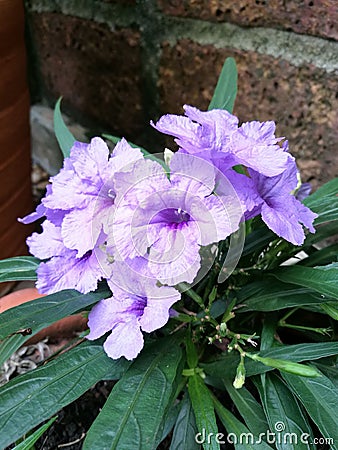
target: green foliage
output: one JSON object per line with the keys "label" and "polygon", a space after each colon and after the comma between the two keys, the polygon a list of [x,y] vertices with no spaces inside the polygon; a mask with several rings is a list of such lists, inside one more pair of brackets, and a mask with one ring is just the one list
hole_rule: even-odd
{"label": "green foliage", "polygon": [[107,373],[114,374],[115,379],[119,379],[128,365],[127,360],[112,360],[105,354],[101,343],[93,343],[85,342],[34,370],[26,373],[15,378],[2,387],[0,391],[0,448],[4,448],[43,421],[49,418],[63,407],[76,399],[85,392],[98,381],[104,378]]}
{"label": "green foliage", "polygon": [[230,57],[226,59],[224,64],[216,86],[214,94],[208,109],[210,110],[215,109],[223,109],[228,111],[232,113],[237,93],[237,70],[235,60]]}
{"label": "green foliage", "polygon": [[40,262],[37,258],[29,256],[25,256],[23,257],[15,257],[6,259],[0,261],[0,282],[15,281],[25,281],[30,280],[34,281],[37,279],[36,274],[36,270]]}
{"label": "green foliage", "polygon": [[127,450],[134,448],[146,450],[156,448],[158,432],[162,423],[162,418],[170,405],[175,386],[175,381],[180,375],[177,369],[180,365],[182,354],[176,338],[156,342],[145,349],[140,357],[136,359],[124,375],[114,387],[106,403],[88,433],[83,446],[83,450],[95,450],[110,449]]}
{"label": "green foliage", "polygon": [[69,157],[71,148],[76,140],[65,124],[62,116],[60,107],[62,98],[61,96],[56,103],[54,111],[54,130],[56,138],[59,144],[61,150],[63,154],[64,158]]}

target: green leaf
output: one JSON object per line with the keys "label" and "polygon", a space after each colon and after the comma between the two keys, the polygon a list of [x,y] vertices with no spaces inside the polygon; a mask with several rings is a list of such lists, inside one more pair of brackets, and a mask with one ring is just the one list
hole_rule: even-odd
{"label": "green leaf", "polygon": [[43,421],[47,419],[68,404],[75,400],[108,373],[115,374],[116,379],[122,375],[128,365],[127,361],[123,359],[115,361],[109,358],[104,352],[101,344],[85,342],[54,359],[40,367],[15,378],[0,388],[0,448],[4,448]]}
{"label": "green leaf", "polygon": [[163,418],[161,426],[159,428],[159,436],[158,441],[159,443],[163,441],[169,434],[173,428],[177,420],[180,410],[180,404],[176,403],[176,399],[175,398],[175,403],[171,405],[171,406],[167,411],[164,417]]}
{"label": "green leaf", "polygon": [[[217,414],[228,433],[226,437],[224,435],[221,443],[233,443],[236,450],[256,450],[258,449],[267,450],[272,448],[262,440],[262,436],[256,436],[241,422],[229,411],[213,396],[215,407]],[[265,428],[264,432],[268,431]]]}
{"label": "green leaf", "polygon": [[[264,357],[297,362],[309,361],[335,355],[338,355],[338,342],[323,342],[319,343],[315,343],[288,345],[283,345],[279,347],[274,347],[260,352],[260,356]],[[231,380],[235,377],[236,371],[239,361],[239,356],[236,354],[227,354],[229,355],[222,356],[216,361],[208,363],[200,364],[201,367],[205,372],[208,375],[222,379],[227,378]],[[273,369],[271,367],[265,366],[257,361],[249,360],[245,362],[245,364],[247,377],[267,372]]]}
{"label": "green leaf", "polygon": [[62,98],[61,96],[56,103],[54,111],[54,129],[55,135],[60,147],[63,154],[64,158],[69,157],[70,153],[70,149],[71,149],[76,140],[65,124],[62,116],[60,106]]}
{"label": "green leaf", "polygon": [[316,268],[298,266],[298,265],[289,267],[281,268],[277,271],[271,274],[282,282],[291,283],[315,290],[321,294],[322,298],[327,297],[326,301],[332,298],[338,300],[338,263],[333,263],[326,266],[314,267]]}
{"label": "green leaf", "polygon": [[39,259],[29,256],[25,256],[21,257],[14,257],[2,260],[0,260],[0,282],[27,280],[31,280],[35,281],[37,279],[36,270],[38,268],[40,261]]}
{"label": "green leaf", "polygon": [[23,345],[23,343],[31,336],[24,336],[21,334],[16,334],[6,338],[2,341],[0,343],[0,367],[3,365],[6,360],[10,358],[15,351],[21,346]]}
{"label": "green leaf", "polygon": [[[137,148],[141,151],[145,158],[150,159],[156,162],[161,165],[164,169],[166,173],[169,173],[170,171],[169,167],[165,164],[165,162],[152,154],[142,147],[135,144],[129,141],[128,140],[128,144],[132,147]],[[106,139],[107,139],[116,144],[121,141],[122,138],[108,134],[103,134],[102,136]]]}
{"label": "green leaf", "polygon": [[215,89],[213,97],[209,106],[207,110],[218,109],[223,109],[228,111],[232,113],[237,93],[237,73],[236,62],[232,57],[228,57],[225,61]]}
{"label": "green leaf", "polygon": [[196,421],[191,402],[189,396],[186,394],[180,404],[181,408],[173,431],[173,435],[171,443],[169,450],[198,450],[200,447],[196,442],[195,438],[197,433]]}
{"label": "green leaf", "polygon": [[247,256],[255,252],[260,252],[272,241],[276,239],[276,235],[263,223],[262,226],[256,229],[246,236],[246,237],[242,254],[242,258]]}
{"label": "green leaf", "polygon": [[262,406],[260,405],[248,390],[244,386],[240,389],[235,389],[229,379],[223,379],[224,384],[231,398],[237,409],[243,418],[248,428],[253,434],[258,436],[261,433],[266,432],[268,426]]}
{"label": "green leaf", "polygon": [[55,421],[58,417],[52,417],[47,423],[42,426],[28,437],[22,442],[15,446],[13,450],[32,450],[34,445],[38,440],[48,429]]}
{"label": "green leaf", "polygon": [[258,389],[268,422],[270,430],[277,435],[276,444],[278,450],[310,449],[315,447],[312,445],[306,444],[301,442],[301,437],[303,433],[307,433],[310,437],[309,441],[313,441],[312,431],[302,411],[292,393],[284,383],[275,375],[271,373],[265,375],[261,385],[259,382],[255,383]]}
{"label": "green leaf", "polygon": [[[190,376],[188,382],[188,390],[192,405],[196,421],[197,427],[199,432],[196,437],[200,436],[204,450],[220,450],[219,442],[217,444],[216,436],[218,432],[218,427],[217,427],[213,401],[209,390],[200,376],[196,374]],[[211,436],[211,439],[203,439],[203,435]]]}
{"label": "green leaf", "polygon": [[328,439],[333,439],[330,443],[332,449],[338,449],[338,432],[336,416],[337,416],[338,398],[338,390],[331,380],[323,375],[322,377],[313,379],[300,377],[289,374],[282,374],[284,379],[293,392],[299,399],[304,406],[307,412],[311,418],[318,427],[323,436]]}
{"label": "green leaf", "polygon": [[42,329],[62,318],[82,310],[96,302],[111,295],[109,289],[100,289],[94,293],[82,294],[74,290],[67,290],[39,298],[8,310],[0,314],[0,340],[9,335],[18,331],[18,330],[30,328],[33,335]]}
{"label": "green leaf", "polygon": [[82,450],[106,450],[110,449],[127,450],[135,448],[142,450],[156,449],[160,427],[175,388],[175,379],[182,374],[178,369],[183,354],[175,337],[157,341],[143,350],[140,356],[136,359],[122,378],[114,387],[103,408],[88,432]]}
{"label": "green leaf", "polygon": [[321,304],[320,307],[323,311],[335,320],[338,320],[338,305],[336,301],[336,304],[327,303],[325,304]]}
{"label": "green leaf", "polygon": [[336,220],[338,219],[338,178],[335,178],[319,188],[316,192],[312,194],[303,201],[304,204],[318,214],[319,218],[315,219],[314,224],[317,225],[326,222]]}
{"label": "green leaf", "polygon": [[311,305],[318,305],[329,302],[330,298],[323,298],[320,293],[313,290],[307,287],[299,287],[289,283],[284,283],[280,281],[272,281],[270,277],[267,277],[263,280],[257,281],[245,285],[238,293],[238,312],[255,311],[275,311],[287,308]]}
{"label": "green leaf", "polygon": [[318,250],[311,255],[304,259],[299,262],[298,265],[311,267],[318,265],[324,265],[329,264],[332,262],[336,262],[338,257],[338,244],[334,244]]}

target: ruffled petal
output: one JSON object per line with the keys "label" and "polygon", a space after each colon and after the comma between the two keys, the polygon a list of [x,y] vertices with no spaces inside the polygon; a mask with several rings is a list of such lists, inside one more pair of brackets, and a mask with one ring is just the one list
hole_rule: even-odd
{"label": "ruffled petal", "polygon": [[26,241],[29,248],[30,253],[36,257],[42,260],[50,258],[54,256],[60,256],[66,253],[67,251],[62,240],[61,233],[61,229],[53,224],[47,220],[42,223],[43,232],[39,234],[34,232]]}
{"label": "ruffled petal", "polygon": [[75,289],[82,293],[87,293],[96,290],[98,282],[103,276],[101,265],[95,253],[90,254],[80,258],[76,258],[76,251],[69,251],[63,256],[58,256],[51,258],[48,262],[40,264],[37,270],[38,279],[36,286],[39,292],[43,294],[51,294],[66,289]]}
{"label": "ruffled petal", "polygon": [[64,245],[70,249],[77,250],[77,257],[81,257],[88,251],[93,249],[103,242],[98,242],[102,230],[108,219],[107,215],[113,212],[114,206],[110,200],[99,197],[84,209],[75,209],[67,213],[62,223],[62,236],[64,243]]}
{"label": "ruffled petal", "polygon": [[137,319],[133,319],[126,322],[121,322],[116,324],[111,333],[105,342],[103,347],[108,356],[113,359],[117,359],[124,356],[128,361],[134,359],[139,354],[143,347],[144,343],[143,337],[138,320]]}
{"label": "ruffled petal", "polygon": [[279,236],[285,239],[295,245],[300,245],[304,242],[305,236],[302,225],[299,222],[301,217],[298,210],[295,208],[294,197],[290,195],[289,197],[285,197],[278,199],[271,199],[269,205],[266,203],[263,204],[261,213],[263,221],[267,224],[267,226]]}
{"label": "ruffled petal", "polygon": [[150,248],[148,258],[149,264],[149,268],[153,275],[163,284],[167,284],[171,286],[175,285],[181,282],[185,282],[192,283],[200,267],[200,259],[199,251],[200,247],[196,241],[194,236],[189,228],[186,224],[179,229],[172,229],[169,227],[164,227],[161,229],[158,241]]}
{"label": "ruffled petal", "polygon": [[147,305],[144,310],[142,317],[139,320],[142,330],[148,333],[161,328],[166,324],[170,316],[169,311],[173,304],[180,300],[181,294],[175,289],[167,286],[157,287],[148,292]]}

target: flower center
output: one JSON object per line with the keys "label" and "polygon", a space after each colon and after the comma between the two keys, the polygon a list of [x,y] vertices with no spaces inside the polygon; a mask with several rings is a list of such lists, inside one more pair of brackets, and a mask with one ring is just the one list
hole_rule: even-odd
{"label": "flower center", "polygon": [[157,213],[151,220],[151,223],[155,223],[176,224],[180,224],[184,222],[188,222],[190,219],[190,214],[180,208],[166,208]]}

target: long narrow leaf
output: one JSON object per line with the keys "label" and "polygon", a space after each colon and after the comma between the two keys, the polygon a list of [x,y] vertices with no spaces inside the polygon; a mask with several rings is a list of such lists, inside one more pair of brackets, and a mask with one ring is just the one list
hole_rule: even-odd
{"label": "long narrow leaf", "polygon": [[34,445],[37,441],[48,429],[55,421],[58,417],[52,417],[47,423],[42,426],[28,437],[22,442],[15,446],[13,450],[30,450],[34,448]]}
{"label": "long narrow leaf", "polygon": [[[215,408],[218,416],[226,429],[228,433],[226,437],[224,436],[221,443],[233,443],[236,450],[253,450],[260,449],[267,450],[272,448],[263,440],[263,435],[256,436],[241,422],[229,411],[214,397]],[[267,429],[263,431],[266,433]]]}
{"label": "long narrow leaf", "polygon": [[322,377],[314,379],[299,377],[289,374],[283,374],[284,379],[288,385],[304,406],[311,419],[315,422],[321,432],[326,439],[330,439],[330,449],[338,449],[337,407],[338,409],[338,390],[331,380],[323,375]]}
{"label": "long narrow leaf", "polygon": [[226,59],[224,64],[216,86],[214,94],[210,104],[207,110],[218,109],[224,109],[232,113],[237,93],[237,72],[236,63],[233,58],[230,57]]}
{"label": "long narrow leaf", "polygon": [[55,135],[60,147],[63,154],[64,158],[69,157],[71,148],[76,140],[65,124],[62,116],[60,106],[62,98],[61,96],[57,102],[55,106],[54,113],[54,127]]}
{"label": "long narrow leaf", "polygon": [[338,300],[338,263],[333,263],[326,266],[314,267],[316,268],[308,267],[296,266],[281,268],[275,271],[272,275],[281,281],[288,283],[291,283],[309,288],[319,292],[322,296],[322,298],[333,299]]}
{"label": "long narrow leaf", "polygon": [[[213,401],[209,390],[200,376],[195,374],[189,377],[188,386],[188,390],[196,420],[197,427],[199,432],[196,437],[198,443],[202,443],[204,450],[219,450],[220,448],[219,443],[216,438],[218,431],[214,409]],[[206,438],[206,436],[211,436],[211,438]]]}
{"label": "long narrow leaf", "polygon": [[310,208],[319,215],[315,221],[315,225],[317,225],[329,221],[338,220],[338,178],[335,178],[322,186],[314,193],[308,197],[304,200],[304,204]]}
{"label": "long narrow leaf", "polygon": [[231,381],[227,379],[222,379],[230,396],[236,407],[243,418],[249,430],[254,434],[258,436],[261,433],[265,433],[268,428],[268,426],[264,412],[262,407],[247,389],[244,386],[240,389],[235,389],[233,386]]}
{"label": "long narrow leaf", "polygon": [[4,448],[43,421],[47,419],[68,404],[75,400],[108,373],[115,374],[116,380],[120,377],[128,365],[127,361],[123,359],[115,361],[109,358],[103,350],[102,345],[88,342],[84,343],[61,355],[56,359],[49,362],[45,365],[17,377],[9,382],[0,389],[0,448]]}
{"label": "long narrow leaf", "polygon": [[[309,443],[313,441],[312,431],[302,411],[292,393],[282,381],[275,375],[271,373],[263,376],[262,384],[257,383],[262,403],[269,423],[269,427],[273,433],[277,435],[276,444],[278,450],[291,450],[295,449],[304,450],[312,449],[315,447]],[[310,437],[308,444],[301,441],[301,438],[306,432]]]}
{"label": "long narrow leaf", "polygon": [[181,402],[181,408],[173,431],[173,435],[170,447],[170,450],[197,450],[200,448],[196,441],[197,429],[195,417],[190,399],[187,394]]}
{"label": "long narrow leaf", "polygon": [[37,279],[36,270],[40,262],[39,259],[29,256],[24,256],[22,257],[14,257],[2,260],[0,260],[0,282],[27,280],[31,280],[35,281]]}
{"label": "long narrow leaf", "polygon": [[82,294],[74,290],[67,290],[39,298],[3,312],[0,316],[0,339],[3,339],[9,335],[17,332],[23,329],[30,329],[32,335],[51,324],[60,319],[81,310],[98,301],[109,296],[111,292],[107,289],[101,289],[94,293]]}
{"label": "long narrow leaf", "polygon": [[183,354],[176,339],[164,339],[148,347],[134,362],[122,378],[114,387],[106,403],[88,433],[83,446],[83,450],[128,450],[132,449],[147,450],[157,449],[157,436],[171,398],[176,377],[181,374],[177,372]]}

